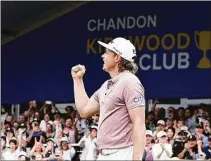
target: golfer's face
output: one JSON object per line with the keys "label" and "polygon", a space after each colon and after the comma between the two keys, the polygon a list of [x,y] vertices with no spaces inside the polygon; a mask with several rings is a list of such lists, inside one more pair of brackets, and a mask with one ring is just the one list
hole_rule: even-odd
{"label": "golfer's face", "polygon": [[108,72],[109,71],[114,68],[116,64],[114,60],[115,60],[114,57],[115,59],[115,54],[110,50],[106,49],[105,53],[102,55],[103,60],[104,62],[103,66],[103,70]]}

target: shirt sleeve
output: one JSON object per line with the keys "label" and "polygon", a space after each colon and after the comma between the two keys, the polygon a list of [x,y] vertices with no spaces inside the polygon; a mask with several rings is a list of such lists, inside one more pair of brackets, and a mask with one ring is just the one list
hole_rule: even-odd
{"label": "shirt sleeve", "polygon": [[126,105],[129,110],[137,107],[142,107],[144,106],[145,108],[145,101],[144,88],[141,83],[138,79],[130,79],[130,80],[125,82],[125,84],[123,92],[123,97]]}
{"label": "shirt sleeve", "polygon": [[99,93],[100,89],[98,89],[91,97],[91,99],[93,99],[97,101],[99,104]]}

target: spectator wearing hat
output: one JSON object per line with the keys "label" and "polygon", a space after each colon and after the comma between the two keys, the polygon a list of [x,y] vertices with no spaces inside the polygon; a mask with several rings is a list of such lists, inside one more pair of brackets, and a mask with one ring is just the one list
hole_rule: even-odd
{"label": "spectator wearing hat", "polygon": [[165,129],[165,121],[164,120],[160,120],[157,122],[156,131],[154,131],[153,136],[154,139],[156,137],[158,132],[166,130]]}
{"label": "spectator wearing hat", "polygon": [[21,140],[20,145],[21,143],[21,147],[25,149],[27,145],[26,138],[26,124],[24,123],[22,123],[18,125],[17,129],[17,133],[16,137],[20,137],[20,131],[22,131]]}
{"label": "spectator wearing hat", "polygon": [[47,142],[47,146],[46,146],[44,154],[45,158],[48,158],[50,160],[54,158],[55,159],[56,159],[55,152],[55,148],[56,150],[57,146],[54,139],[52,138],[48,138],[46,142]]}
{"label": "spectator wearing hat", "polygon": [[203,148],[203,152],[205,153],[206,157],[206,159],[211,159],[211,134],[208,138],[208,146],[207,146]]}
{"label": "spectator wearing hat", "polygon": [[174,136],[175,140],[173,146],[173,157],[177,157],[181,159],[183,158],[185,151],[185,145],[187,142],[189,136],[189,132],[187,131],[187,127],[183,126],[182,128],[181,126],[180,132],[176,133],[175,134],[175,138]]}
{"label": "spectator wearing hat", "polygon": [[97,145],[96,141],[98,125],[96,124],[94,124],[90,126],[88,134],[87,134],[83,137],[82,138],[76,146],[78,146],[82,148],[83,148],[82,153],[80,157],[80,160],[96,160],[97,158]]}
{"label": "spectator wearing hat", "polygon": [[6,146],[9,147],[9,142],[11,138],[15,137],[15,134],[13,129],[12,128],[8,128],[5,130],[6,142]]}
{"label": "spectator wearing hat", "polygon": [[62,155],[61,155],[59,159],[69,161],[71,161],[74,156],[76,152],[74,148],[69,144],[68,143],[68,138],[66,137],[62,137],[60,140],[60,150]]}
{"label": "spectator wearing hat", "polygon": [[147,161],[152,161],[153,160],[152,151],[152,146],[154,145],[153,141],[152,132],[151,130],[146,130],[146,140],[145,151],[145,155],[144,160]]}
{"label": "spectator wearing hat", "polygon": [[39,140],[41,139],[41,135],[42,137],[42,142],[45,142],[46,136],[44,132],[40,130],[39,122],[36,118],[32,121],[31,126],[32,124],[32,130],[28,133],[26,134],[27,140],[26,138],[27,143],[27,147],[33,147],[33,146],[35,143],[35,137],[38,141]]}
{"label": "spectator wearing hat", "polygon": [[197,144],[197,140],[195,136],[193,135],[191,135],[188,139],[187,143],[185,145],[185,152],[183,157],[179,159],[192,159],[196,160],[199,159],[203,159],[205,158],[205,154],[203,153],[202,152],[200,148],[199,150],[200,146]]}
{"label": "spectator wearing hat", "polygon": [[26,154],[22,153],[24,154],[20,154],[18,157],[18,160],[21,160],[26,161],[27,159],[27,158]]}
{"label": "spectator wearing hat", "polygon": [[152,150],[153,160],[166,160],[170,159],[171,155],[172,157],[173,151],[172,153],[172,148],[171,144],[168,144],[167,142],[167,138],[168,140],[166,132],[162,131],[160,131],[157,133],[158,143],[152,146]]}

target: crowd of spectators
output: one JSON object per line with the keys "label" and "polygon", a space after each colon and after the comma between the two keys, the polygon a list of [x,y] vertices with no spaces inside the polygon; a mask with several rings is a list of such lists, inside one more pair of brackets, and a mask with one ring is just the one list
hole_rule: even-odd
{"label": "crowd of spectators", "polygon": [[[6,113],[4,107],[1,107],[1,116],[6,115],[5,120],[1,122],[1,160],[48,160],[52,161],[63,160],[96,160],[99,153],[97,146],[97,137],[99,114],[94,115],[90,118],[81,118],[75,109],[71,106],[67,106],[65,109],[66,113],[61,113],[56,106],[52,102],[46,101],[42,107],[38,107],[35,101],[30,101],[28,109],[19,115],[18,119],[15,119],[10,113]],[[178,160],[182,159],[195,160],[211,160],[211,137],[210,114],[207,108],[202,105],[195,107],[181,107],[177,109],[170,107],[166,110],[163,108],[156,108],[156,101],[153,110],[146,113],[146,145],[143,160],[147,161],[160,160]]]}

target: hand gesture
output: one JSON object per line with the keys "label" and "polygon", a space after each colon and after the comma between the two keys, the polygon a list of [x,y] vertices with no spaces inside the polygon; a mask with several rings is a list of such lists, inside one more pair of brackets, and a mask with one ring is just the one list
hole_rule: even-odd
{"label": "hand gesture", "polygon": [[189,143],[185,143],[185,148],[188,152],[190,148],[190,147]]}
{"label": "hand gesture", "polygon": [[77,65],[73,67],[72,66],[71,72],[73,79],[82,79],[84,74],[85,74],[86,69],[84,65],[79,65],[81,64]]}
{"label": "hand gesture", "polygon": [[201,147],[202,147],[203,143],[202,140],[198,140],[197,143],[198,146]]}

